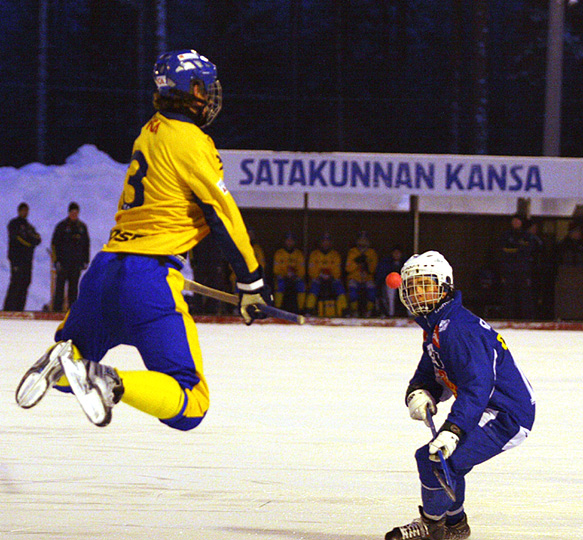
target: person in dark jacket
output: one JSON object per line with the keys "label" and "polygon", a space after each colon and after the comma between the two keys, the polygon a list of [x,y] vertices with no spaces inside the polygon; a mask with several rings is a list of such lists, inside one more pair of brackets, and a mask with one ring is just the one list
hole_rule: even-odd
{"label": "person in dark jacket", "polygon": [[[402,282],[399,291],[402,301],[424,332],[422,357],[408,386],[405,399],[411,418],[430,424],[429,417],[437,412],[437,404],[455,397],[447,418],[432,441],[417,450],[415,456],[421,484],[422,505],[419,518],[404,526],[394,528],[386,534],[386,540],[464,540],[471,535],[464,507],[466,476],[474,467],[523,442],[532,430],[535,414],[535,402],[531,386],[516,363],[505,341],[490,325],[463,307],[461,292],[454,289],[452,268],[444,257],[435,250],[407,259],[401,272]],[[437,476],[445,477],[438,452],[442,453],[450,470],[454,497],[449,496]]]}
{"label": "person in dark jacket", "polygon": [[557,257],[556,257],[558,265],[574,266],[583,267],[583,225],[577,222],[570,224],[567,235],[557,246]]}
{"label": "person in dark jacket", "polygon": [[10,282],[4,304],[4,311],[23,311],[25,307],[28,289],[31,282],[33,254],[35,247],[41,243],[41,237],[32,225],[28,222],[27,218],[29,211],[29,206],[23,202],[17,208],[18,216],[10,221],[8,225],[8,234],[9,238],[8,257],[11,269]]}
{"label": "person in dark jacket", "polygon": [[375,274],[375,282],[377,289],[377,298],[379,305],[379,311],[381,316],[396,317],[407,317],[407,312],[402,303],[398,301],[398,293],[397,289],[391,289],[385,282],[386,276],[392,272],[400,273],[402,267],[405,261],[403,254],[403,248],[399,245],[394,245],[389,254],[380,259]]}
{"label": "person in dark jacket", "polygon": [[[227,272],[228,264],[215,240],[209,235],[190,250],[188,255],[193,273],[194,280],[201,284],[218,290],[227,291]],[[202,314],[221,315],[226,312],[226,304],[219,301],[202,295],[197,294],[193,296],[191,306],[195,313]]]}
{"label": "person in dark jacket", "polygon": [[534,276],[531,235],[524,230],[524,218],[519,215],[514,215],[511,220],[511,227],[501,235],[498,241],[499,272],[502,288],[502,300],[505,313],[505,317],[512,319],[535,319],[535,306],[533,290]]}
{"label": "person in dark jacket", "polygon": [[81,271],[88,267],[89,259],[90,240],[86,224],[79,219],[80,208],[76,202],[70,202],[68,209],[68,217],[56,225],[52,238],[52,252],[56,276],[55,291],[53,301],[53,311],[59,312],[63,311],[65,284],[68,283],[68,303],[70,307],[77,298],[79,280]]}

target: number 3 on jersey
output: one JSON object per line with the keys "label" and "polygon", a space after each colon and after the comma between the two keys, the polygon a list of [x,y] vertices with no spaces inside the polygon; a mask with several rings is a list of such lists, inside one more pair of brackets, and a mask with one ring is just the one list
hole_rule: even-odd
{"label": "number 3 on jersey", "polygon": [[121,207],[124,211],[144,204],[144,188],[143,181],[146,176],[148,165],[142,152],[137,149],[132,156],[131,163],[128,169],[126,176],[122,198],[122,203]]}

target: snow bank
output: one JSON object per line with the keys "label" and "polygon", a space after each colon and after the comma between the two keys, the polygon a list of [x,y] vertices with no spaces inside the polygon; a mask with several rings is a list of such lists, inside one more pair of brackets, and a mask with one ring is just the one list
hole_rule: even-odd
{"label": "snow bank", "polygon": [[[6,227],[9,221],[17,215],[17,207],[20,202],[26,202],[30,207],[28,219],[41,235],[42,241],[35,251],[32,282],[30,287],[26,306],[26,310],[41,310],[50,300],[50,258],[49,253],[52,234],[56,224],[67,216],[67,209],[70,202],[75,201],[81,206],[80,219],[87,224],[91,240],[91,257],[95,255],[107,240],[112,226],[127,166],[116,162],[94,145],[84,145],[68,158],[63,166],[48,166],[37,163],[28,164],[18,169],[11,167],[0,167],[1,218],[0,223]],[[6,228],[0,234],[0,310],[3,304],[10,277],[9,262],[7,258],[8,241]]]}

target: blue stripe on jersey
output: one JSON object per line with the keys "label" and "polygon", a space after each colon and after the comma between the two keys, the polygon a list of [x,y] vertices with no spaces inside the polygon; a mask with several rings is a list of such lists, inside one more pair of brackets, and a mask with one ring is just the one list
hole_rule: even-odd
{"label": "blue stripe on jersey", "polygon": [[224,224],[211,204],[205,203],[193,193],[194,200],[201,209],[208,225],[210,227],[212,236],[219,246],[224,256],[232,267],[239,282],[244,283],[252,283],[258,280],[262,277],[260,269],[253,272],[249,271],[247,264],[242,254],[237,247]]}

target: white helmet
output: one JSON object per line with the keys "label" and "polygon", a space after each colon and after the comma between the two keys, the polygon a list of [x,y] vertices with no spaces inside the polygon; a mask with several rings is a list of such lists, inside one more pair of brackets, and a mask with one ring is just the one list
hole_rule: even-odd
{"label": "white helmet", "polygon": [[[399,289],[401,301],[409,311],[415,315],[426,315],[435,309],[446,295],[453,290],[453,271],[451,266],[443,256],[438,251],[428,251],[422,254],[415,254],[406,261],[401,271],[402,283]],[[418,278],[426,278],[425,280]]]}

